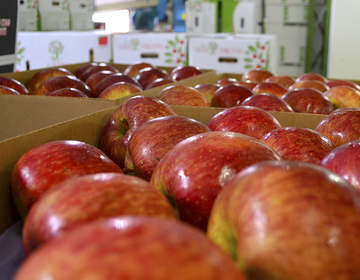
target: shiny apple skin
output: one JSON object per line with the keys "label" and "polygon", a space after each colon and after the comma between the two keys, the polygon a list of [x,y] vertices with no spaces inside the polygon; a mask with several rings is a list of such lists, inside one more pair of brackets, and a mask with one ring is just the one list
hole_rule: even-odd
{"label": "shiny apple skin", "polygon": [[256,83],[260,83],[265,81],[268,78],[274,75],[271,71],[266,70],[262,69],[253,69],[246,71],[242,76],[240,80],[243,81],[248,81]]}
{"label": "shiny apple skin", "polygon": [[118,99],[122,97],[135,94],[140,93],[143,91],[140,87],[134,84],[126,82],[117,82],[112,84],[106,88],[102,92],[98,97],[98,98],[103,99]]}
{"label": "shiny apple skin", "polygon": [[50,92],[44,95],[46,96],[50,96],[67,97],[77,97],[84,98],[88,98],[90,97],[83,92],[75,88],[61,88],[51,92]]}
{"label": "shiny apple skin", "polygon": [[170,105],[179,105],[192,106],[207,107],[211,107],[205,96],[193,87],[185,85],[171,85],[166,87],[159,92],[156,96],[158,98],[164,102]]}
{"label": "shiny apple skin", "polygon": [[110,75],[114,74],[114,72],[107,70],[103,70],[93,74],[89,77],[87,79],[85,82],[89,87],[91,91],[91,97],[98,97],[93,95],[94,93],[95,88],[98,83],[106,77]]}
{"label": "shiny apple skin", "polygon": [[249,279],[261,279],[265,280],[282,279],[304,280],[311,279],[360,279],[360,265],[358,256],[360,252],[360,241],[358,237],[360,229],[360,197],[358,192],[341,177],[323,167],[313,164],[282,160],[274,162],[270,161],[257,164],[245,169],[236,175],[234,179],[228,183],[215,202],[209,223],[208,236],[233,256],[239,267],[243,269]]}
{"label": "shiny apple skin", "polygon": [[292,90],[299,88],[313,88],[318,90],[324,93],[325,91],[329,90],[329,87],[324,83],[317,80],[303,80],[296,82],[288,88],[289,91]]}
{"label": "shiny apple skin", "polygon": [[5,86],[0,85],[0,94],[5,94],[16,95],[20,95],[20,93],[16,90],[12,88]]}
{"label": "shiny apple skin", "polygon": [[188,138],[180,142],[172,149],[166,153],[155,169],[150,182],[163,192],[169,199],[177,210],[179,214],[180,219],[203,230],[206,230],[209,216],[214,202],[218,194],[233,177],[238,172],[249,165],[266,160],[281,160],[280,156],[276,154],[273,150],[255,138],[240,133],[217,131],[213,131],[196,135]]}
{"label": "shiny apple skin", "polygon": [[217,89],[218,90],[221,86],[222,85],[215,83],[204,83],[200,84],[197,84],[194,88],[203,94],[209,103],[210,104],[213,97]]}
{"label": "shiny apple skin", "polygon": [[275,95],[279,97],[281,97],[289,90],[283,86],[275,82],[261,82],[254,87],[252,91],[256,94],[263,93],[267,93]]}
{"label": "shiny apple skin", "polygon": [[228,108],[218,113],[209,121],[208,126],[212,131],[230,131],[235,132],[242,133],[260,140],[262,140],[263,136],[269,132],[273,130],[281,127],[281,125],[277,119],[272,115],[266,111],[262,109],[256,107],[248,106],[235,106],[237,107]]}
{"label": "shiny apple skin", "polygon": [[134,78],[139,82],[143,89],[147,87],[148,85],[154,81],[159,78],[166,78],[170,77],[170,75],[166,70],[156,67],[146,67],[148,68],[144,68],[139,71]]}
{"label": "shiny apple skin", "polygon": [[75,76],[78,78],[82,80],[82,77],[85,71],[89,68],[93,66],[96,66],[100,63],[94,62],[91,62],[87,63],[78,68],[76,72],[75,71]]}
{"label": "shiny apple skin", "polygon": [[177,220],[177,214],[169,202],[163,194],[148,182],[137,177],[118,173],[97,173],[95,174],[85,175],[69,179],[58,184],[46,192],[34,205],[29,212],[25,220],[23,228],[22,237],[25,253],[28,255],[42,245],[65,232],[69,231],[82,224],[99,219],[123,215],[148,215]]}
{"label": "shiny apple skin", "polygon": [[154,67],[153,65],[147,62],[141,61],[137,61],[133,63],[128,65],[125,69],[123,73],[123,74],[128,75],[132,77],[135,77],[138,72],[142,69],[150,67]]}
{"label": "shiny apple skin", "polygon": [[110,172],[123,173],[121,169],[98,148],[84,142],[72,140],[58,140],[39,145],[22,155],[16,163],[13,169],[11,179],[11,187],[20,212],[22,216],[26,215],[33,204],[48,190],[56,184],[73,177],[89,174],[104,172]]}
{"label": "shiny apple skin", "polygon": [[36,90],[42,82],[46,81],[48,78],[56,76],[62,76],[75,75],[68,70],[64,68],[60,67],[54,67],[50,68],[42,69],[36,72],[30,79],[28,85],[28,89],[30,93],[30,94],[34,94]]}
{"label": "shiny apple skin", "polygon": [[177,115],[173,109],[166,103],[156,98],[147,96],[134,96],[125,101],[118,106],[105,126],[100,137],[99,148],[123,169],[125,167],[124,162],[129,139],[131,138],[133,132],[137,127],[154,118],[172,115]]}
{"label": "shiny apple skin", "polygon": [[341,79],[330,79],[326,84],[331,88],[337,86],[349,86],[355,89],[360,90],[360,85],[353,82],[349,80]]}
{"label": "shiny apple skin", "polygon": [[218,85],[223,86],[225,85],[234,83],[239,82],[239,80],[235,78],[230,77],[228,78],[222,78],[217,81],[216,84],[220,84]]}
{"label": "shiny apple skin", "polygon": [[210,106],[213,107],[217,107],[228,108],[236,106],[239,106],[244,100],[250,96],[254,95],[254,92],[248,88],[244,86],[242,86],[238,84],[232,83],[234,84],[230,84],[223,86],[216,91],[211,101]]}
{"label": "shiny apple skin", "polygon": [[260,93],[254,95],[247,98],[242,102],[240,106],[252,106],[260,108],[267,111],[289,112],[294,112],[294,111],[284,100],[277,96],[272,94],[264,93]]}
{"label": "shiny apple skin", "polygon": [[296,80],[294,77],[287,75],[273,75],[266,79],[265,82],[275,82],[281,85],[287,89],[293,84],[294,84]]}
{"label": "shiny apple skin", "polygon": [[182,116],[166,116],[151,120],[140,126],[134,131],[130,140],[125,160],[125,169],[128,171],[134,171],[134,175],[149,181],[151,179],[154,169],[163,156],[179,142],[191,136],[210,131],[210,129],[204,124],[196,120]]}
{"label": "shiny apple skin", "polygon": [[246,280],[244,275],[229,255],[217,246],[201,231],[184,223],[167,219],[162,219],[158,217],[140,216],[125,216],[121,217],[107,218],[82,225],[44,245],[27,258],[16,274],[14,280],[31,280],[40,279],[45,275],[50,279],[58,280],[81,279],[112,279],[145,280]]}
{"label": "shiny apple skin", "polygon": [[302,162],[317,164],[320,164],[321,160],[332,150],[336,147],[332,141],[323,135],[313,129],[298,127],[281,127],[283,128],[276,129],[264,135],[262,141],[274,150],[285,160],[296,160]]}
{"label": "shiny apple skin", "polygon": [[146,86],[145,90],[151,89],[156,87],[164,85],[168,85],[174,83],[175,81],[169,77],[162,77],[164,78],[159,78],[155,80]]}
{"label": "shiny apple skin", "polygon": [[297,88],[299,89],[290,90],[281,97],[284,101],[290,105],[294,111],[300,113],[323,114],[330,114],[334,109],[332,104],[328,97],[327,97],[320,91],[313,88]]}
{"label": "shiny apple skin", "polygon": [[170,76],[173,80],[178,81],[195,76],[202,74],[203,74],[203,71],[198,67],[193,66],[189,65],[185,65],[183,66],[179,66],[175,68],[171,71]]}
{"label": "shiny apple skin", "polygon": [[113,73],[113,74],[106,77],[95,86],[94,93],[93,93],[96,98],[97,95],[97,97],[108,87],[115,83],[120,82],[125,82],[133,84],[140,88],[142,91],[143,89],[139,82],[137,81],[132,77],[128,75],[125,75],[121,73]]}
{"label": "shiny apple skin", "polygon": [[35,95],[45,95],[54,91],[61,88],[75,88],[83,92],[88,96],[90,97],[91,95],[91,91],[89,87],[81,80],[72,75],[64,76],[56,76],[48,78],[48,79],[39,85],[34,94]]}
{"label": "shiny apple skin", "polygon": [[97,72],[105,70],[110,71],[111,71],[114,73],[119,73],[119,70],[112,66],[107,64],[108,63],[99,63],[98,65],[92,66],[87,69],[83,74],[81,80],[85,82],[91,75]]}
{"label": "shiny apple skin", "polygon": [[360,108],[346,107],[348,108],[343,108],[337,109],[320,121],[315,130],[328,138],[334,143],[336,147],[352,141],[360,139]]}
{"label": "shiny apple skin", "polygon": [[356,140],[346,143],[336,148],[327,154],[322,160],[320,165],[334,172],[343,177],[346,181],[352,185],[360,192],[360,140]]}
{"label": "shiny apple skin", "polygon": [[252,90],[259,84],[254,82],[248,81],[238,81],[235,83],[246,87]]}
{"label": "shiny apple skin", "polygon": [[322,75],[318,73],[312,72],[308,72],[310,73],[305,73],[300,76],[296,78],[296,82],[306,80],[317,80],[321,82],[326,84],[328,81],[328,79]]}
{"label": "shiny apple skin", "polygon": [[358,90],[352,87],[346,86],[335,86],[337,87],[333,87],[328,90],[324,92],[324,94],[332,103],[335,109],[349,107],[356,107],[360,108],[360,90]]}
{"label": "shiny apple skin", "polygon": [[17,91],[19,94],[24,95],[29,95],[30,93],[28,89],[26,88],[24,84],[15,79],[9,77],[1,76],[0,77],[0,84],[1,86],[5,86],[13,89]]}

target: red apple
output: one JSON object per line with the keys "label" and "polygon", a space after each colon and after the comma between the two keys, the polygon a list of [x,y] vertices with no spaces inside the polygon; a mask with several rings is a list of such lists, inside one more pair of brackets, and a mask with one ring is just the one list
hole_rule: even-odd
{"label": "red apple", "polygon": [[272,94],[264,93],[260,93],[251,96],[247,98],[242,102],[240,106],[252,106],[257,107],[263,109],[267,111],[291,112],[294,112],[290,105],[285,102],[284,100],[277,96]]}
{"label": "red apple", "polygon": [[333,142],[335,146],[339,146],[352,141],[360,139],[360,108],[346,107],[348,108],[343,108],[337,109],[320,121],[315,130],[325,136]]}
{"label": "red apple", "polygon": [[156,87],[164,85],[168,85],[174,83],[175,81],[169,77],[161,77],[163,78],[159,78],[153,81],[149,84],[146,86],[145,90],[151,89]]}
{"label": "red apple", "polygon": [[256,107],[248,106],[235,106],[237,107],[228,108],[218,113],[209,121],[208,126],[212,131],[229,131],[242,133],[253,137],[257,139],[261,140],[265,134],[273,130],[281,127],[281,125],[277,119],[272,115],[266,111],[262,109]]}
{"label": "red apple", "polygon": [[27,255],[42,245],[65,232],[69,231],[82,224],[99,219],[123,215],[148,215],[177,220],[177,215],[171,205],[163,194],[148,182],[137,177],[118,173],[97,173],[72,178],[62,182],[47,191],[33,206],[29,212],[25,220],[22,233],[22,239],[25,252]]}
{"label": "red apple", "polygon": [[109,86],[104,90],[102,92],[98,97],[98,98],[107,99],[118,99],[122,97],[142,92],[143,90],[138,86],[134,84],[126,82],[117,82],[115,83],[114,83]]}
{"label": "red apple", "polygon": [[77,78],[73,75],[69,75],[67,76],[56,76],[48,78],[47,80],[40,84],[34,93],[34,95],[45,95],[54,91],[58,89],[65,88],[74,88],[79,90],[86,94],[87,96],[91,96],[91,91],[89,87],[81,80]]}
{"label": "red apple", "polygon": [[287,89],[289,90],[293,90],[299,88],[313,88],[318,90],[322,92],[329,90],[329,87],[324,83],[317,80],[302,80],[297,82],[296,82]]}
{"label": "red apple", "polygon": [[82,77],[85,71],[89,68],[93,66],[96,66],[100,63],[94,62],[90,62],[88,63],[87,63],[80,67],[79,68],[75,73],[75,76],[78,78],[82,80]]}
{"label": "red apple", "polygon": [[118,82],[123,82],[130,83],[136,86],[142,90],[143,89],[139,82],[138,82],[133,78],[130,76],[120,73],[113,73],[113,74],[106,77],[99,82],[96,86],[93,92],[94,97],[99,97],[102,92],[107,88],[112,85]]}
{"label": "red apple", "polygon": [[193,66],[189,65],[181,65],[183,66],[178,66],[171,71],[170,76],[173,80],[177,81],[181,80],[195,76],[202,74],[203,74],[203,71],[198,67]]}
{"label": "red apple", "polygon": [[258,162],[269,160],[280,160],[281,158],[269,147],[260,141],[252,137],[239,133],[234,132],[212,131],[195,135],[180,142],[173,148],[165,154],[161,160],[157,165],[154,171],[150,182],[163,192],[177,209],[180,219],[201,229],[206,230],[209,216],[214,202],[218,194],[234,176],[238,172],[244,168]]}
{"label": "red apple", "polygon": [[148,85],[154,81],[159,78],[166,78],[170,77],[169,73],[165,70],[157,67],[146,67],[148,68],[144,68],[139,71],[134,78],[139,82],[143,89],[145,89]]}
{"label": "red apple", "polygon": [[352,87],[348,86],[337,86],[331,88],[324,92],[324,95],[330,100],[333,105],[335,109],[347,107],[360,107],[360,90],[358,90]]}
{"label": "red apple", "polygon": [[113,172],[122,173],[122,170],[99,149],[89,144],[80,141],[70,140],[60,140],[42,144],[28,151],[20,157],[13,168],[11,180],[11,185],[16,204],[22,216],[25,216],[33,204],[48,190],[56,184],[73,177],[89,174],[104,172]]}
{"label": "red apple", "polygon": [[217,81],[216,84],[220,84],[218,85],[223,86],[225,85],[234,83],[239,82],[239,80],[235,78],[229,77],[227,78],[222,78]]}
{"label": "red apple", "polygon": [[328,81],[328,79],[322,75],[318,73],[310,72],[309,73],[305,73],[300,76],[296,78],[296,82],[306,80],[317,80],[321,82],[326,84]]}
{"label": "red apple", "polygon": [[16,90],[12,88],[5,86],[0,85],[0,94],[7,94],[16,95],[20,95],[20,93]]}
{"label": "red apple", "polygon": [[92,95],[91,97],[96,97],[94,96],[93,95],[94,91],[97,84],[102,80],[110,75],[114,74],[114,72],[112,71],[107,70],[104,70],[97,72],[88,77],[86,81],[85,82],[89,87],[91,91]]}
{"label": "red apple", "polygon": [[73,97],[88,98],[88,95],[87,95],[83,92],[75,88],[62,88],[55,90],[55,91],[44,94],[46,96],[52,96],[69,97]]}
{"label": "red apple", "polygon": [[242,76],[240,80],[243,81],[248,81],[256,83],[260,83],[265,81],[269,77],[274,75],[273,73],[267,70],[261,69],[253,69],[246,71]]}
{"label": "red apple", "polygon": [[252,91],[256,94],[263,93],[267,93],[275,95],[279,97],[281,97],[289,90],[283,86],[275,82],[261,82],[254,87]]}
{"label": "red apple", "polygon": [[222,248],[230,254],[249,279],[360,279],[360,268],[358,258],[360,251],[360,239],[358,238],[360,225],[360,194],[341,177],[323,167],[314,164],[283,160],[281,161],[268,161],[253,165],[240,172],[230,181],[219,195],[214,205],[211,215],[208,228],[208,236]]}
{"label": "red apple", "polygon": [[220,87],[215,93],[210,103],[211,107],[219,107],[228,108],[236,106],[239,106],[244,100],[250,96],[254,95],[253,91],[246,87],[233,83],[235,84],[230,84]]}
{"label": "red apple", "polygon": [[213,97],[217,89],[218,90],[221,86],[222,85],[215,83],[204,83],[200,84],[197,84],[194,88],[203,94],[209,103],[210,104]]}
{"label": "red apple", "polygon": [[166,87],[159,92],[156,96],[158,98],[166,103],[170,105],[183,105],[190,106],[211,107],[204,95],[192,87],[185,85],[172,85],[167,87]]}
{"label": "red apple", "polygon": [[62,76],[75,75],[68,70],[64,68],[60,67],[50,67],[52,68],[48,68],[39,70],[30,78],[28,86],[29,92],[32,94],[34,94],[39,85],[46,80],[51,77],[58,76]]}
{"label": "red apple", "polygon": [[134,171],[135,175],[144,179],[150,182],[151,177],[156,166],[166,153],[178,143],[187,138],[194,135],[210,131],[210,129],[204,124],[191,118],[180,116],[166,116],[150,120],[137,128],[133,133],[130,139],[125,159],[125,167],[126,171]]}
{"label": "red apple", "polygon": [[248,81],[239,81],[235,83],[246,87],[252,90],[259,84],[254,82]]}
{"label": "red apple", "polygon": [[284,127],[273,130],[264,136],[262,141],[280,155],[285,160],[294,160],[308,163],[319,164],[324,157],[332,150],[336,147],[333,142],[326,137],[313,129],[298,127]]}
{"label": "red apple", "polygon": [[83,74],[81,80],[85,82],[91,75],[97,72],[102,71],[104,70],[111,71],[114,73],[118,73],[119,71],[119,70],[112,66],[107,64],[108,63],[99,63],[98,65],[92,66],[87,69]]}
{"label": "red apple", "polygon": [[24,95],[28,95],[30,94],[28,89],[26,88],[24,84],[23,84],[17,80],[9,77],[1,76],[0,77],[0,84],[1,86],[5,86],[13,89],[17,91],[19,94]]}
{"label": "red apple", "polygon": [[334,109],[333,105],[327,97],[320,91],[316,89],[312,88],[297,88],[299,89],[290,90],[281,97],[284,101],[290,105],[295,112],[303,113],[322,114],[327,114],[331,113]]}
{"label": "red apple", "polygon": [[144,96],[139,95],[129,98],[117,107],[105,126],[100,137],[100,143],[99,145],[100,149],[122,168],[124,168],[124,161],[129,140],[131,137],[134,130],[141,125],[154,118],[172,115],[177,115],[173,109],[166,103],[154,97]]}
{"label": "red apple", "polygon": [[296,80],[294,77],[287,75],[273,75],[266,79],[265,82],[275,82],[281,85],[287,89],[293,84],[297,81]]}
{"label": "red apple", "polygon": [[360,90],[360,85],[353,82],[349,80],[341,79],[330,79],[326,84],[331,88],[337,86],[349,86],[355,89]]}
{"label": "red apple", "polygon": [[139,280],[167,280],[171,279],[180,280],[245,280],[246,278],[229,255],[212,242],[204,233],[197,229],[178,221],[147,216],[124,216],[102,219],[84,224],[65,234],[45,244],[27,258],[15,275],[14,280],[54,279],[58,280],[81,279],[116,279]]}
{"label": "red apple", "polygon": [[135,77],[138,72],[142,69],[149,67],[153,67],[153,65],[149,63],[142,61],[137,61],[130,64],[128,65],[123,72],[123,74],[128,75],[132,77]]}

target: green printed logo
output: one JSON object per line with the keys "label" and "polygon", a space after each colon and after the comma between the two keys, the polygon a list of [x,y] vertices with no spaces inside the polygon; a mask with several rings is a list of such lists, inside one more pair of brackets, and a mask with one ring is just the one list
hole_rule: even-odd
{"label": "green printed logo", "polygon": [[133,51],[137,50],[140,44],[140,41],[138,39],[134,38],[132,39],[131,39],[130,43],[132,50],[135,50]]}
{"label": "green printed logo", "polygon": [[245,68],[248,69],[255,69],[253,68],[268,70],[269,68],[269,57],[268,53],[269,45],[269,41],[267,41],[263,44],[261,44],[258,40],[255,45],[256,46],[248,46],[248,50],[245,51],[246,56],[244,60],[245,62]]}
{"label": "green printed logo", "polygon": [[50,42],[48,50],[51,55],[51,59],[54,61],[58,61],[60,57],[60,56],[64,51],[64,45],[60,42],[62,41],[56,40],[54,40]]}
{"label": "green printed logo", "polygon": [[21,47],[21,41],[18,41],[17,46],[17,65],[20,65],[22,60],[24,59],[24,57],[23,53],[25,52],[25,48],[23,47]]}
{"label": "green printed logo", "polygon": [[173,40],[168,40],[167,45],[165,45],[166,50],[165,55],[167,58],[165,62],[171,64],[187,65],[186,46],[185,42],[185,38],[179,38],[178,34],[177,36],[176,34],[174,42]]}

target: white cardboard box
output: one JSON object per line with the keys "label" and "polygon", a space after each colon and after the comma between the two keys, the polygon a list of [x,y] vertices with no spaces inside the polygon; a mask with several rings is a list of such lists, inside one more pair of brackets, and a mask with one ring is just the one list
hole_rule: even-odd
{"label": "white cardboard box", "polygon": [[130,64],[136,61],[144,61],[156,66],[174,67],[188,64],[187,59],[187,45],[188,39],[186,33],[178,33],[174,32],[168,33],[144,32],[132,32],[128,33],[117,33],[112,35],[113,55],[113,62],[121,64]]}
{"label": "white cardboard box", "polygon": [[265,19],[268,23],[272,22],[291,23],[302,23],[307,24],[308,20],[308,5],[302,4],[266,4],[265,7]]}
{"label": "white cardboard box", "polygon": [[185,18],[186,31],[189,35],[200,34],[209,34],[218,32],[218,6],[217,8],[218,1],[211,2],[206,0],[186,0],[185,3],[186,20]]}
{"label": "white cardboard box", "polygon": [[70,0],[70,10],[71,16],[72,30],[93,30],[94,28],[94,24],[92,20],[92,16],[94,12],[94,7],[93,0]]}
{"label": "white cardboard box", "polygon": [[65,65],[70,64],[89,62],[91,58],[90,52],[93,52],[93,60],[101,62],[111,62],[111,34],[106,32],[94,31],[57,31],[53,32],[19,32],[18,37],[18,45],[22,53],[19,61],[18,68],[19,71],[27,70],[27,63],[30,70],[35,69]]}
{"label": "white cardboard box", "polygon": [[16,70],[17,52],[17,45],[18,23],[18,0],[0,0],[0,73],[13,72]]}
{"label": "white cardboard box", "polygon": [[70,18],[71,20],[70,11],[70,0],[59,0],[55,1],[43,0],[38,0],[38,4],[40,17],[40,25],[41,31],[60,31],[70,30],[71,23]]}
{"label": "white cardboard box", "polygon": [[276,36],[272,35],[250,34],[252,35],[239,34],[235,35],[204,36],[189,36],[189,64],[198,66],[198,67],[206,69],[216,69],[217,73],[244,73],[249,69],[262,68],[276,73],[278,64]]}
{"label": "white cardboard box", "polygon": [[19,26],[18,30],[21,31],[39,31],[40,29],[38,2],[37,0],[20,0],[19,3]]}

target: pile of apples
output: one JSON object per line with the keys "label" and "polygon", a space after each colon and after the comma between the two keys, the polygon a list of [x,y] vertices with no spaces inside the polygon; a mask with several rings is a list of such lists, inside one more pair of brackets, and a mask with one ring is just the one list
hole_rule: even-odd
{"label": "pile of apples", "polygon": [[[303,96],[309,88],[289,83],[282,96],[257,91],[263,84],[280,85],[280,81],[264,81],[278,76],[271,74],[261,81],[250,78],[266,71],[254,70],[244,74],[244,81],[229,80],[210,85],[215,89],[211,99],[199,90],[201,86],[193,87],[169,85],[155,97],[137,95],[128,99],[118,106],[104,127],[97,146],[74,140],[61,140],[46,143],[32,149],[19,158],[12,172],[11,187],[15,203],[24,220],[22,237],[26,258],[15,275],[15,280],[50,279],[187,279],[241,280],[270,279],[360,279],[360,167],[360,108],[349,106],[333,107],[315,129],[282,126],[270,113],[271,109],[243,103],[252,96],[275,96],[280,100],[290,92],[302,91]],[[238,101],[216,114],[207,125],[191,118],[177,115],[170,105],[175,104],[209,107],[222,99],[217,97],[226,88],[232,88],[227,96],[237,96],[237,88],[247,89],[251,94],[242,101]],[[326,101],[325,92],[338,87],[353,88],[348,85],[331,87],[328,80],[328,90],[322,92],[316,88],[312,92],[320,92]],[[289,101],[286,107],[295,111]],[[194,91],[200,98],[192,98]]]}
{"label": "pile of apples", "polygon": [[202,70],[194,66],[179,66],[173,69],[170,73],[162,68],[156,67],[149,63],[138,61],[128,65],[122,74],[119,70],[109,64],[93,62],[83,65],[74,73],[62,67],[54,67],[38,70],[31,78],[27,86],[12,78],[0,76],[0,94],[29,95],[64,96],[69,97],[117,99],[127,95],[135,94],[161,85],[168,84],[197,75],[202,74]]}

